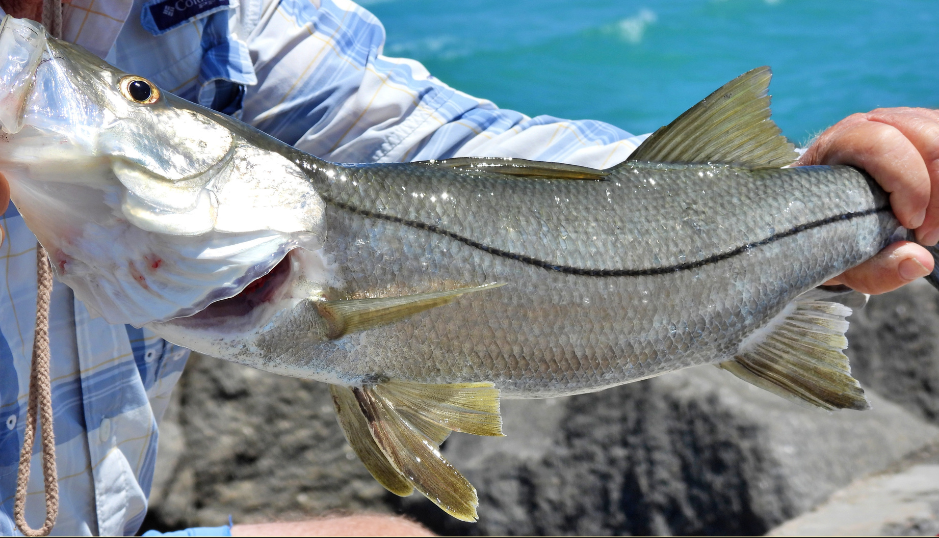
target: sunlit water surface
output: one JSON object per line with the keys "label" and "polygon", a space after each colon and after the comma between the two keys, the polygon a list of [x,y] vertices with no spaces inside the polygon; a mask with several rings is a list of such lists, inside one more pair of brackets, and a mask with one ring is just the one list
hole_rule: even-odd
{"label": "sunlit water surface", "polygon": [[933,0],[701,0],[697,1],[557,0],[365,0],[360,2],[383,21],[388,34],[385,55],[414,58],[424,63],[432,74],[458,89],[530,115],[547,114],[563,118],[604,120],[636,134],[649,132],[667,122],[731,78],[761,64],[773,67],[773,116],[788,137],[802,143],[822,129],[850,113],[891,106],[939,107],[939,4]]}

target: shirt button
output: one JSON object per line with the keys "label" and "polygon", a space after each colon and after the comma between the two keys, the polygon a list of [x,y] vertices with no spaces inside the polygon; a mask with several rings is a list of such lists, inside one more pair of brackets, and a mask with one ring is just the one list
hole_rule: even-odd
{"label": "shirt button", "polygon": [[106,442],[110,438],[111,422],[108,418],[104,418],[101,422],[99,428],[99,438],[101,442]]}
{"label": "shirt button", "polygon": [[6,420],[6,425],[8,429],[8,430],[12,430],[15,428],[17,421],[17,416],[15,415],[10,415]]}

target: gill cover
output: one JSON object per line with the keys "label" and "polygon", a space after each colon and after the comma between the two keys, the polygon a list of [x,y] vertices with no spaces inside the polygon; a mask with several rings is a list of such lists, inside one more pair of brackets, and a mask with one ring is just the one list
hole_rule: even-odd
{"label": "gill cover", "polygon": [[145,78],[124,73],[77,46],[51,38],[37,23],[6,17],[0,28],[0,58],[7,58],[0,67],[0,171],[10,180],[12,201],[50,255],[57,274],[93,312],[112,322],[139,325],[193,314],[215,301],[230,297],[272,269],[292,248],[316,249],[323,243],[323,204],[297,166],[279,154],[260,149],[228,128],[226,118],[161,91]]}

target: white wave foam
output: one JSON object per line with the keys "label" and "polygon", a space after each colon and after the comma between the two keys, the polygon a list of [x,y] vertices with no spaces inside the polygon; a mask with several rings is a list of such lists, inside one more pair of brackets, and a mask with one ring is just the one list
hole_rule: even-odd
{"label": "white wave foam", "polygon": [[657,21],[657,16],[651,9],[643,8],[635,15],[622,20],[616,23],[614,29],[619,37],[625,41],[633,44],[637,44],[641,42],[646,29],[649,25]]}

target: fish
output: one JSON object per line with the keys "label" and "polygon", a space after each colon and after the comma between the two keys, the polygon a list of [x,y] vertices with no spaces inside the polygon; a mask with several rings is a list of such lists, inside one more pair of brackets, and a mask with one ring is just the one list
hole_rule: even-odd
{"label": "fish", "polygon": [[866,409],[869,405],[844,353],[849,314],[866,299],[849,289],[823,283],[873,256],[891,242],[910,236],[893,215],[887,194],[862,170],[845,166],[790,167],[799,154],[770,118],[769,67],[756,68],[731,81],[645,140],[626,161],[606,169],[507,158],[459,157],[412,163],[346,164],[328,162],[289,146],[231,117],[200,107],[162,90],[144,77],[123,72],[75,45],[52,38],[36,23],[6,17],[0,34],[0,172],[9,179],[12,200],[47,252],[56,275],[98,317],[149,328],[167,340],[202,353],[278,374],[328,383],[341,427],[354,451],[377,481],[396,495],[422,494],[458,520],[477,521],[477,491],[439,452],[451,432],[503,436],[499,406],[502,398],[545,398],[591,392],[695,366],[711,365],[794,402],[825,409]]}

